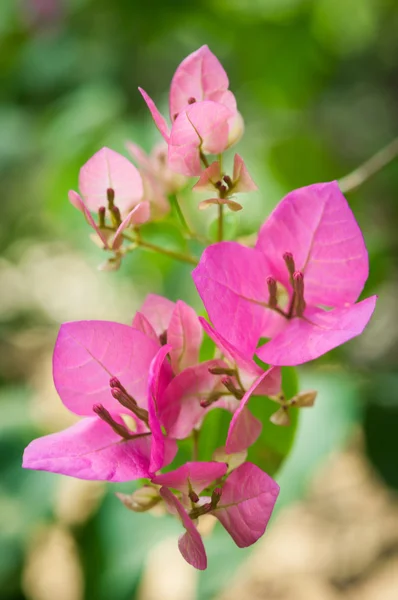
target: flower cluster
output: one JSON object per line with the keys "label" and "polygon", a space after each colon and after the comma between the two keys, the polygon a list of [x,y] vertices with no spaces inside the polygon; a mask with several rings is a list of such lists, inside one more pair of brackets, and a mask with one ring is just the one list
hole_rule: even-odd
{"label": "flower cluster", "polygon": [[[357,302],[368,275],[368,256],[360,229],[336,182],[316,184],[288,193],[261,227],[254,248],[223,239],[223,209],[241,210],[234,194],[257,189],[241,157],[235,154],[232,175],[224,173],[221,155],[242,136],[243,122],[223,67],[205,45],[182,61],[173,78],[169,96],[170,127],[146,92],[140,90],[165,141],[149,155],[130,141],[127,147],[138,167],[107,147],[99,151],[80,169],[79,192],[70,191],[69,201],[84,214],[97,242],[112,256],[107,265],[118,266],[124,254],[139,246],[194,264],[192,276],[211,323],[180,299],[176,303],[150,293],[130,326],[101,320],[63,323],[56,341],[53,364],[54,384],[64,405],[82,419],[66,430],[34,440],[25,450],[23,467],[50,471],[84,479],[116,482],[141,480],[141,486],[130,495],[117,494],[126,507],[141,512],[159,505],[179,519],[185,531],[178,543],[182,555],[194,568],[205,569],[208,561],[197,525],[203,514],[216,517],[240,548],[251,545],[264,533],[279,493],[278,484],[257,465],[247,461],[247,451],[259,438],[263,423],[251,413],[249,402],[253,395],[270,397],[278,405],[271,419],[275,426],[289,426],[289,408],[312,406],[317,392],[305,391],[287,399],[282,388],[281,368],[309,362],[361,333],[375,308],[375,296]],[[141,227],[145,222],[169,219],[171,207],[176,210],[187,238],[198,238],[188,226],[174,194],[187,185],[187,177],[198,177],[193,189],[212,193],[198,208],[218,207],[218,242],[207,246],[200,257],[175,253],[146,242]],[[201,430],[208,414],[216,410],[230,415],[228,432],[222,447],[215,447],[212,461],[200,460]],[[179,449],[183,440],[191,440],[192,461],[181,461]],[[204,336],[213,349],[211,357],[201,361]],[[218,155],[212,163],[207,156]]]}

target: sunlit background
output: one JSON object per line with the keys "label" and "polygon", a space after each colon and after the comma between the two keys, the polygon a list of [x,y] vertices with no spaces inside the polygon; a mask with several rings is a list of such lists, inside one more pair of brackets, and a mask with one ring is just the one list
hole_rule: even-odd
{"label": "sunlit background", "polygon": [[[238,550],[220,527],[205,537],[210,567],[199,575],[179,558],[176,542],[179,525],[171,518],[127,512],[112,492],[132,489],[132,485],[104,485],[21,469],[22,450],[34,437],[61,429],[73,421],[54,391],[51,375],[51,354],[58,328],[63,321],[96,318],[129,322],[148,291],[164,293],[173,300],[181,297],[199,308],[199,302],[189,276],[190,268],[140,250],[126,258],[119,273],[105,273],[96,269],[105,256],[90,240],[84,219],[67,201],[68,189],[76,188],[79,167],[104,144],[124,153],[126,140],[132,139],[148,150],[160,139],[136,86],[141,85],[165,108],[170,78],[182,58],[207,43],[224,64],[246,124],[245,136],[238,146],[260,191],[243,199],[244,210],[227,223],[228,236],[252,234],[283,194],[298,186],[343,177],[395,138],[398,131],[398,8],[395,0],[166,0],[1,0],[0,5],[0,235],[0,596],[2,600],[168,600],[247,599],[260,600],[395,600],[398,596],[398,509],[394,490],[398,487],[398,337],[397,296],[398,164],[393,162],[347,197],[362,228],[370,254],[371,273],[365,292],[380,295],[376,313],[364,335],[300,371],[301,386],[320,390],[316,407],[303,413],[296,447],[278,476],[282,491],[277,513],[266,536],[251,551]],[[157,232],[158,242],[177,251],[181,242],[177,228],[165,227]],[[188,191],[180,198],[189,218],[196,218],[196,200]],[[211,226],[211,214],[202,223],[203,230]]]}

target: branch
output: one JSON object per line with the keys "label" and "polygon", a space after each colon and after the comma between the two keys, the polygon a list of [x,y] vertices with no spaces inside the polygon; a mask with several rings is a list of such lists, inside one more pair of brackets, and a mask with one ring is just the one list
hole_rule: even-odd
{"label": "branch", "polygon": [[358,187],[373,175],[386,166],[391,161],[398,156],[398,137],[391,142],[391,143],[381,150],[355,170],[338,181],[340,189],[343,193],[351,191]]}

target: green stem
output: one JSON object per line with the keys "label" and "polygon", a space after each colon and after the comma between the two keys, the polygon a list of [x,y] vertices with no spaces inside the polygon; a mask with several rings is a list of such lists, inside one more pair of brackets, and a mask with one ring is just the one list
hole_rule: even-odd
{"label": "green stem", "polygon": [[217,241],[220,242],[223,240],[223,228],[224,230],[223,223],[223,208],[224,208],[223,204],[219,204],[218,207],[218,226]]}
{"label": "green stem", "polygon": [[190,237],[194,237],[195,235],[191,230],[185,218],[179,203],[176,195],[172,193],[169,197],[169,198],[177,213],[181,223],[186,232]]}
{"label": "green stem", "polygon": [[137,245],[141,247],[149,249],[174,259],[191,264],[196,266],[198,264],[198,260],[195,257],[181,253],[172,251],[155,245],[149,242],[142,240],[137,241]]}
{"label": "green stem", "polygon": [[398,156],[398,137],[351,173],[342,178],[338,181],[341,191],[345,193],[357,188],[369,178],[383,168],[390,162]]}
{"label": "green stem", "polygon": [[146,241],[140,238],[133,239],[125,234],[123,236],[131,242],[133,242],[133,246],[126,248],[127,251],[132,250],[138,247],[145,248],[164,255],[179,261],[191,264],[197,267],[198,261],[194,256],[181,253],[166,249]]}

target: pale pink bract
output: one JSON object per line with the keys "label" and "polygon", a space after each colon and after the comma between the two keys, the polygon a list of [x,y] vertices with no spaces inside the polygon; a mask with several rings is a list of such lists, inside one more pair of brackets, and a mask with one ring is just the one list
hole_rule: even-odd
{"label": "pale pink bract", "polygon": [[143,89],[139,89],[161,134],[168,145],[169,151],[168,159],[170,168],[178,173],[188,176],[201,175],[200,152],[215,154],[221,153],[238,140],[243,131],[243,120],[236,108],[236,101],[232,93],[228,89],[228,78],[222,66],[206,45],[184,59],[177,69],[172,81],[169,102],[171,125],[170,130],[165,119],[160,113],[153,101]]}

